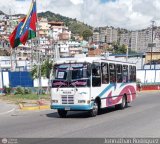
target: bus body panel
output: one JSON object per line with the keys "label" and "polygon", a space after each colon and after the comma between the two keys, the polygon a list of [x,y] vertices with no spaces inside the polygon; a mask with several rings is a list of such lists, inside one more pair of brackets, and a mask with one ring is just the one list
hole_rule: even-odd
{"label": "bus body panel", "polygon": [[136,97],[136,84],[134,83],[122,83],[114,84],[110,83],[112,84],[104,84],[100,87],[93,87],[91,90],[91,96],[94,100],[96,97],[100,97],[101,101],[101,108],[103,108],[111,106],[122,103],[122,98],[125,94],[127,97],[127,102],[129,102],[133,101]]}

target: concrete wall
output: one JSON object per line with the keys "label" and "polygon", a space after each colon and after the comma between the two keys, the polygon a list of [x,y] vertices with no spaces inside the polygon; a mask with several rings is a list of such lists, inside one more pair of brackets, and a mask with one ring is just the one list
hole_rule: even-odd
{"label": "concrete wall", "polygon": [[[147,83],[151,84],[160,83],[160,70],[137,70],[137,79],[140,79],[142,83],[147,84]],[[9,72],[5,71],[7,72],[0,72],[0,88],[3,88],[5,86],[9,87],[10,83],[9,78]],[[42,87],[47,87],[48,85],[48,79],[42,77],[41,79]],[[39,83],[38,79],[34,79],[36,80],[33,80],[33,85],[34,87],[38,87]]]}
{"label": "concrete wall", "polygon": [[137,70],[137,79],[140,79],[142,83],[146,84],[149,83],[153,84],[158,83],[160,83],[160,70]]}

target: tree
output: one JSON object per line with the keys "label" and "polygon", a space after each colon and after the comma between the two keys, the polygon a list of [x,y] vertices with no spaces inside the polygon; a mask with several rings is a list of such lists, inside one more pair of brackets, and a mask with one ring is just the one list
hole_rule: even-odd
{"label": "tree", "polygon": [[[49,61],[49,59],[48,59],[42,63],[40,71],[41,72],[41,76],[47,78],[48,78],[48,87],[46,93],[50,92],[49,91],[50,77],[51,72],[53,64],[53,61]],[[35,79],[39,78],[38,67],[38,65],[34,65],[31,71],[31,75],[33,79]]]}
{"label": "tree", "polygon": [[[51,71],[53,64],[53,63],[51,60],[50,62],[48,58],[47,60],[42,63],[41,68],[41,76],[49,79]],[[39,75],[37,71],[38,67],[38,65],[34,65],[31,71],[31,75],[33,79],[35,79],[39,77]]]}
{"label": "tree", "polygon": [[93,35],[93,32],[89,29],[87,29],[83,31],[82,35],[84,39],[85,40],[89,40],[87,39]]}
{"label": "tree", "polygon": [[126,54],[127,50],[127,46],[123,44],[124,45],[120,45],[116,43],[113,43],[113,47],[115,55],[116,54]]}

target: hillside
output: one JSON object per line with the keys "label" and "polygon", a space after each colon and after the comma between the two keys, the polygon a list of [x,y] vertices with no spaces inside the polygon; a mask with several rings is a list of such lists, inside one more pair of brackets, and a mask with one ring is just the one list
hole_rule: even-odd
{"label": "hillside", "polygon": [[61,14],[56,14],[49,11],[45,12],[38,13],[39,18],[40,17],[43,17],[48,19],[48,21],[63,21],[65,25],[69,27],[69,31],[70,29],[72,33],[75,34],[82,35],[82,33],[86,30],[92,30],[92,27],[88,25],[76,20],[77,19],[74,19],[60,15]]}
{"label": "hillside", "polygon": [[4,14],[0,9],[0,15],[4,15]]}

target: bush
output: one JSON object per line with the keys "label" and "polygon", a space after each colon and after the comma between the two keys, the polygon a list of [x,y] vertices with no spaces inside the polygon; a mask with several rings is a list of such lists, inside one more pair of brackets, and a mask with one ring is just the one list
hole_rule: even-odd
{"label": "bush", "polygon": [[31,94],[31,92],[32,94],[31,89],[25,88],[24,90],[24,94]]}
{"label": "bush", "polygon": [[22,94],[23,95],[25,91],[24,90],[22,87],[17,87],[15,92],[15,96],[17,94]]}
{"label": "bush", "polygon": [[3,93],[8,94],[10,94],[12,90],[12,89],[13,88],[9,87],[4,86],[4,90]]}

